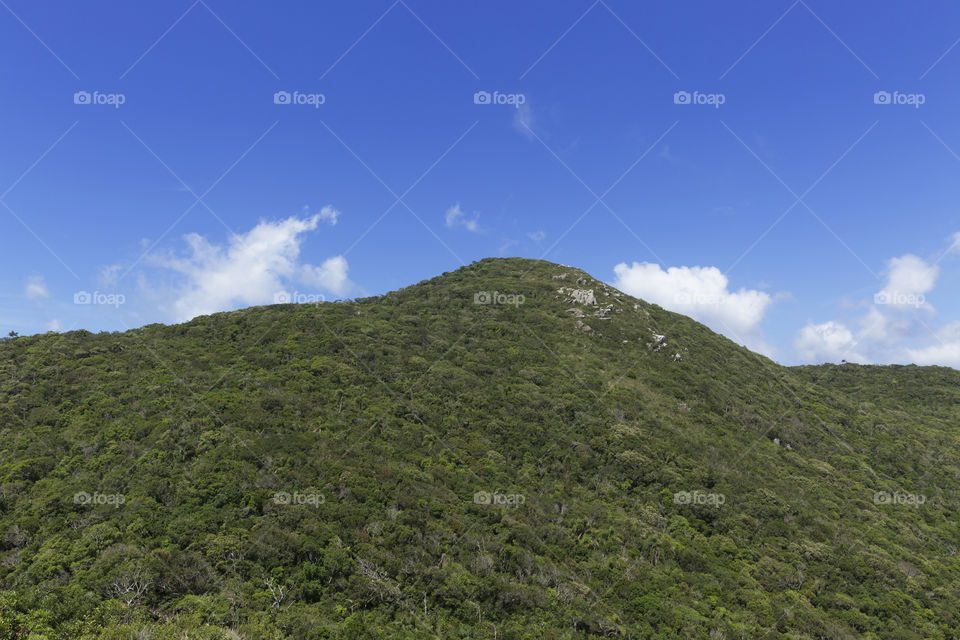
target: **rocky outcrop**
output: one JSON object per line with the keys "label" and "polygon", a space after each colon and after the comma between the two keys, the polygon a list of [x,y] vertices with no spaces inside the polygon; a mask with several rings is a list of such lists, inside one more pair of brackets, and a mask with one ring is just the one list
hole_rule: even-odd
{"label": "rocky outcrop", "polygon": [[666,336],[664,335],[657,334],[651,330],[653,337],[653,341],[646,344],[648,348],[652,348],[654,352],[659,352],[663,348],[667,346],[666,340]]}
{"label": "rocky outcrop", "polygon": [[558,291],[558,293],[570,296],[565,302],[573,302],[586,305],[596,305],[596,301],[593,290],[587,290],[575,289],[567,287],[561,287]]}
{"label": "rocky outcrop", "polygon": [[608,314],[613,310],[613,305],[608,305],[608,306],[598,309],[593,315],[599,319],[604,320],[609,320]]}

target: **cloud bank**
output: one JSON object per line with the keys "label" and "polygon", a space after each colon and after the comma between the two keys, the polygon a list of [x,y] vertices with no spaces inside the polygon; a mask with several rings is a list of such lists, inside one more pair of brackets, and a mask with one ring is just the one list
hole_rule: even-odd
{"label": "cloud bank", "polygon": [[293,217],[278,221],[262,221],[246,233],[234,235],[223,245],[214,244],[196,232],[183,236],[187,246],[186,255],[153,255],[150,260],[151,266],[168,272],[176,283],[162,308],[177,321],[185,321],[197,316],[252,305],[274,303],[280,293],[297,284],[313,287],[338,295],[345,293],[351,286],[348,276],[348,263],[343,256],[332,256],[318,266],[300,263],[300,250],[306,233],[316,229],[321,221],[334,225],[340,213],[331,207],[325,207],[318,213],[305,218]]}
{"label": "cloud bank", "polygon": [[926,297],[934,291],[940,272],[939,261],[948,255],[960,252],[960,232],[950,236],[951,244],[936,261],[931,262],[912,254],[907,254],[888,260],[883,287],[874,294],[872,300],[861,301],[864,312],[845,321],[831,320],[821,323],[809,323],[800,329],[794,343],[796,354],[804,362],[837,362],[843,360],[865,364],[899,364],[940,365],[960,368],[960,322],[953,322],[935,329],[936,310]]}

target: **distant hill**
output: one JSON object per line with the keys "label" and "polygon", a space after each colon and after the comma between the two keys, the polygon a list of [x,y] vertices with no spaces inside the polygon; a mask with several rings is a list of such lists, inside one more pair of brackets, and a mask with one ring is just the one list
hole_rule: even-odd
{"label": "distant hill", "polygon": [[383,296],[346,302],[258,307],[112,334],[77,331],[4,340],[0,351],[0,638],[97,638],[171,640],[186,638],[704,638],[960,638],[960,463],[960,371],[938,367],[779,366],[691,320],[617,291],[576,268],[526,259],[488,259]]}

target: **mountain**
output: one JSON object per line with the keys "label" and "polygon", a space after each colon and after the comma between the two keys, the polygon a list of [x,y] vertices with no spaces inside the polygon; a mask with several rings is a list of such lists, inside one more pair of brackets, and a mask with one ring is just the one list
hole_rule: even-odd
{"label": "mountain", "polygon": [[0,346],[0,638],[305,638],[960,638],[960,528],[958,524],[960,372],[939,367],[830,365],[787,368],[739,346],[692,320],[621,293],[577,268],[526,259],[488,259],[386,295],[346,302],[258,307],[118,333],[75,332],[11,338]]}

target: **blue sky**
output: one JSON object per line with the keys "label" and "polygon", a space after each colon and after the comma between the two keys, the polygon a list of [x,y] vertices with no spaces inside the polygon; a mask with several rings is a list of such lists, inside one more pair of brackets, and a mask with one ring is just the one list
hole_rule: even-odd
{"label": "blue sky", "polygon": [[960,215],[960,84],[960,4],[945,2],[859,4],[804,1],[640,3],[617,0],[498,2],[382,1],[265,3],[210,0],[131,3],[0,1],[0,112],[4,141],[0,163],[0,329],[24,334],[66,329],[117,330],[282,299],[282,291],[303,300],[346,298],[387,292],[488,256],[525,256],[578,266],[626,291],[704,321],[715,330],[787,364],[824,361],[913,362],[960,367]]}

